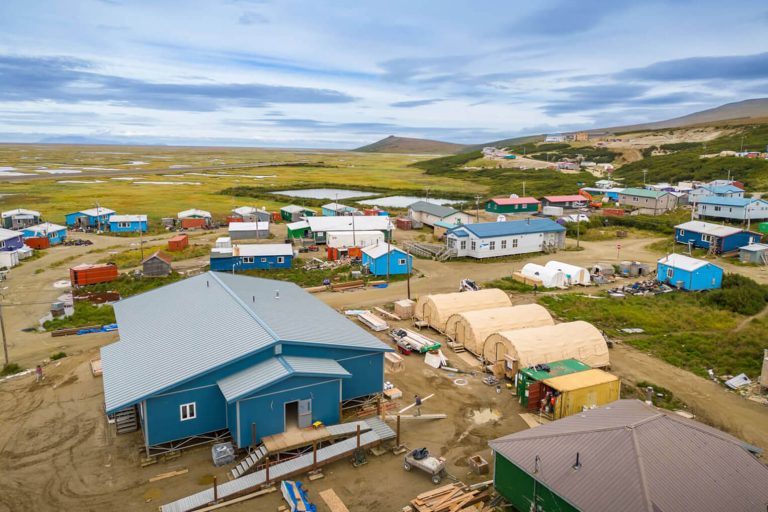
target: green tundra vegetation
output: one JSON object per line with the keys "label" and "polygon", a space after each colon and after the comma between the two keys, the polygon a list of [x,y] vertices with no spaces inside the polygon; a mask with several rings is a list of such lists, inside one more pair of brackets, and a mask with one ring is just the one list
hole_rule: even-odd
{"label": "green tundra vegetation", "polygon": [[[768,318],[751,316],[763,310],[768,303],[768,288],[742,276],[726,275],[723,290],[703,293],[676,292],[652,296],[629,296],[620,300],[611,300],[604,294],[597,298],[587,298],[580,294],[569,293],[541,296],[538,301],[547,307],[560,319],[569,321],[582,320],[592,323],[612,338],[619,339],[637,348],[651,353],[669,363],[704,377],[710,367],[719,375],[735,375],[743,372],[753,378],[760,374]],[[643,334],[629,334],[622,332],[622,328],[642,328]]]}

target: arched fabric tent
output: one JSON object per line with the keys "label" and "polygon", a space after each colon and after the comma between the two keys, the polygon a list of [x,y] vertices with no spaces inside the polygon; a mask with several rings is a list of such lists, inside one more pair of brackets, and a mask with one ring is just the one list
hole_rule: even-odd
{"label": "arched fabric tent", "polygon": [[554,320],[546,308],[536,304],[526,304],[528,305],[510,306],[458,313],[450,316],[446,322],[445,334],[457,343],[462,344],[464,348],[476,355],[482,355],[482,346],[485,339],[493,333],[516,329],[554,325]]}
{"label": "arched fabric tent", "polygon": [[572,358],[580,361],[594,368],[608,367],[609,363],[609,356],[607,344],[600,331],[591,324],[583,321],[576,321],[548,326],[511,330],[490,334],[483,344],[483,358],[491,363],[504,362],[505,372],[508,376],[513,376],[520,368]]}
{"label": "arched fabric tent", "polygon": [[575,285],[584,285],[586,286],[591,284],[591,279],[589,271],[585,268],[569,264],[556,261],[549,261],[545,266],[546,268],[563,272],[566,276],[568,284]]}
{"label": "arched fabric tent", "polygon": [[476,291],[426,295],[419,298],[416,304],[414,314],[417,319],[429,323],[427,324],[440,332],[444,332],[447,320],[453,314],[470,311],[506,306],[512,306],[508,295],[500,289],[486,289]]}
{"label": "arched fabric tent", "polygon": [[561,271],[552,269],[533,263],[528,263],[522,268],[521,273],[524,277],[540,280],[543,286],[547,288],[565,288],[567,284],[566,275]]}

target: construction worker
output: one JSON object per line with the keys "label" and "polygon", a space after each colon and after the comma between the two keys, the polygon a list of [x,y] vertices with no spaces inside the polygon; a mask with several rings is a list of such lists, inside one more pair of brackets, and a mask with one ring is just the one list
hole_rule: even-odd
{"label": "construction worker", "polygon": [[42,382],[44,377],[42,367],[39,365],[37,365],[35,370],[36,380],[38,383]]}
{"label": "construction worker", "polygon": [[415,398],[415,403],[416,411],[415,416],[421,416],[421,411],[422,401],[421,397],[417,394],[413,397]]}

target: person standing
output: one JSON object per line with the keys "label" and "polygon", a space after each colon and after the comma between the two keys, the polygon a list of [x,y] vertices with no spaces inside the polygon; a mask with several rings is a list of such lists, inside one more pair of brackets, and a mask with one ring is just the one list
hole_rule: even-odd
{"label": "person standing", "polygon": [[417,394],[415,396],[415,402],[416,412],[415,416],[421,416],[421,411],[422,401],[421,397]]}
{"label": "person standing", "polygon": [[35,371],[36,378],[36,382],[40,383],[43,379],[43,371],[41,365],[37,365]]}

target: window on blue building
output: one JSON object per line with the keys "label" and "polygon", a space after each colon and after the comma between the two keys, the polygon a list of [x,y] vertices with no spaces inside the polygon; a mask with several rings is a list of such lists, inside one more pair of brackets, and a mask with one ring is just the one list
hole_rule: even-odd
{"label": "window on blue building", "polygon": [[180,404],[180,420],[183,421],[194,419],[196,418],[196,402],[184,404]]}
{"label": "window on blue building", "polygon": [[277,258],[277,263],[280,264],[284,263],[285,259],[284,257],[280,256],[278,257]]}

